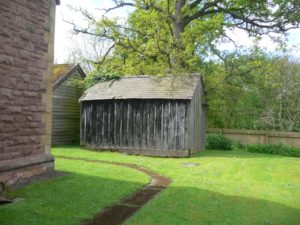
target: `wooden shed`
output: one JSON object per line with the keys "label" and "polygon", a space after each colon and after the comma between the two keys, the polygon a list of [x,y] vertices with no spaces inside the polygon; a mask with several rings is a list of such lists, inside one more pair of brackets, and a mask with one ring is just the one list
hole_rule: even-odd
{"label": "wooden shed", "polygon": [[81,105],[81,144],[92,149],[107,150],[117,150],[131,154],[136,154],[158,156],[184,157],[189,156],[194,152],[204,148],[205,140],[205,109],[204,88],[201,76],[197,75],[190,75],[188,76],[171,76],[159,77],[149,76],[127,77],[118,80],[103,82],[99,83],[87,90],[80,99]]}
{"label": "wooden shed", "polygon": [[79,64],[75,65],[63,64],[58,64],[53,67],[52,83],[53,81],[53,90],[52,113],[52,145],[66,144],[75,143],[79,143],[80,131],[80,105],[78,101],[83,92],[83,91],[80,87],[76,86],[74,80],[80,80],[84,79],[86,75],[82,69]]}

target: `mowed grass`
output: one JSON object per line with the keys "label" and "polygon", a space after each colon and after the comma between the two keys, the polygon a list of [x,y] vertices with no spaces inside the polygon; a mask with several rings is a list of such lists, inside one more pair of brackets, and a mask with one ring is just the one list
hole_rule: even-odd
{"label": "mowed grass", "polygon": [[[153,170],[171,178],[173,182],[170,187],[165,190],[142,208],[139,212],[127,221],[126,225],[162,225],[207,224],[217,225],[221,224],[236,225],[258,224],[263,225],[300,225],[300,159],[296,158],[261,154],[237,152],[211,151],[200,152],[192,157],[179,159],[145,157],[139,156],[131,156],[119,153],[86,151],[76,147],[62,147],[53,149],[54,156],[61,156],[80,157],[88,159],[98,159],[117,162],[135,163]],[[200,164],[194,167],[187,167],[182,164],[187,162],[192,162]]]}
{"label": "mowed grass", "polygon": [[0,225],[53,225],[78,224],[84,219],[88,219],[100,211],[107,206],[116,202],[121,198],[132,193],[149,181],[149,177],[141,173],[131,169],[123,167],[104,164],[98,164],[72,160],[55,159],[55,169],[67,174],[64,176],[55,178],[29,185],[13,193],[14,197],[23,198],[22,201],[12,204],[0,206]]}
{"label": "mowed grass", "polygon": [[[173,159],[169,158],[158,158],[138,156],[131,156],[119,153],[86,151],[78,147],[53,147],[52,153],[56,156],[80,157],[87,159],[97,159],[115,162],[135,163],[155,171],[172,179],[172,185],[157,196],[125,223],[129,225],[163,225],[208,224],[217,225],[222,224],[235,225],[259,224],[298,225],[300,220],[300,159],[288,157],[249,153],[216,151],[203,151],[190,158]],[[136,171],[118,166],[88,163],[80,161],[67,160],[56,158],[56,169],[70,173],[69,175],[34,184],[22,189],[14,194],[26,200],[15,204],[0,207],[0,224],[10,225],[37,224],[78,224],[81,219],[90,217],[105,207],[112,204],[142,186],[149,181],[148,177]],[[182,164],[189,162],[198,163],[196,167],[187,167]]]}

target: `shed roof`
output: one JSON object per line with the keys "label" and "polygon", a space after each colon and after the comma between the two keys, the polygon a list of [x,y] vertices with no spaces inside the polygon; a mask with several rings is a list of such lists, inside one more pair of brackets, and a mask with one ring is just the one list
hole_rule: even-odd
{"label": "shed roof", "polygon": [[83,95],[80,99],[80,101],[100,100],[117,99],[192,99],[193,95],[198,83],[203,81],[202,80],[200,75],[189,75],[185,76],[166,76],[162,77],[152,76],[145,76],[125,77],[117,80],[111,81],[101,82],[92,87],[85,91]]}
{"label": "shed roof", "polygon": [[55,64],[54,66],[53,64],[52,80],[53,86],[53,90],[55,89],[59,86],[66,80],[71,76],[77,72],[83,79],[87,76],[86,75],[82,69],[79,64],[75,65],[69,64]]}
{"label": "shed roof", "polygon": [[53,66],[52,77],[52,81],[53,83],[57,80],[62,76],[66,74],[72,67],[72,65],[68,64],[54,64]]}

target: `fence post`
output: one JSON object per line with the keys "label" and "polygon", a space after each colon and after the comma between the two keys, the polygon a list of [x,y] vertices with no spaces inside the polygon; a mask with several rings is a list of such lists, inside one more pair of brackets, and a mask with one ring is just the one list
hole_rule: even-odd
{"label": "fence post", "polygon": [[266,131],[265,136],[265,144],[269,144],[269,133],[270,132]]}

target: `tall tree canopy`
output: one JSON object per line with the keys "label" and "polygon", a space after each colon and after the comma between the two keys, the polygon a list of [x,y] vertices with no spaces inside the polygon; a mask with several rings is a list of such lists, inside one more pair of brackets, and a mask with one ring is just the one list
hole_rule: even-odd
{"label": "tall tree canopy", "polygon": [[[108,60],[110,64],[121,68],[124,73],[145,73],[152,74],[174,72],[193,72],[198,71],[204,58],[212,54],[220,55],[217,45],[219,40],[230,39],[226,34],[226,30],[236,28],[244,30],[251,36],[281,34],[291,29],[300,27],[300,0],[295,0],[113,0],[115,6],[105,10],[106,15],[112,11],[120,8],[129,7],[133,9],[126,21],[119,21],[115,19],[110,19],[104,15],[99,21],[86,11],[80,10],[90,22],[88,27],[79,27],[74,24],[74,31],[94,35],[104,40],[109,40],[110,46],[105,54],[96,62],[101,64]],[[115,57],[109,57],[113,51]]]}
{"label": "tall tree canopy", "polygon": [[[232,41],[227,35],[229,29],[241,29],[247,32],[250,36],[259,37],[264,34],[275,38],[291,29],[300,27],[300,0],[294,0],[161,0],[114,0],[115,6],[104,10],[105,14],[101,19],[96,19],[86,10],[78,9],[89,21],[88,27],[80,27],[74,24],[74,31],[93,36],[95,41],[105,43],[106,49],[92,63],[99,66],[87,80],[88,85],[92,85],[100,80],[114,79],[121,74],[145,74],[154,75],[159,74],[200,72],[204,76],[208,102],[208,126],[215,127],[257,129],[267,129],[300,131],[300,103],[299,99],[300,89],[300,63],[289,58],[273,56],[256,47],[250,50],[239,49],[234,53],[222,53],[219,48],[220,41]],[[125,20],[109,17],[109,12],[126,7],[132,9]],[[217,61],[215,56],[221,59]]]}
{"label": "tall tree canopy", "polygon": [[207,76],[204,76],[209,106],[208,123],[208,127],[249,129],[277,130],[294,131],[300,131],[300,62],[294,59],[290,56],[273,56],[265,53],[260,49],[257,48],[250,51],[244,52],[238,55],[228,55],[223,63],[213,63],[207,64],[204,72]]}

